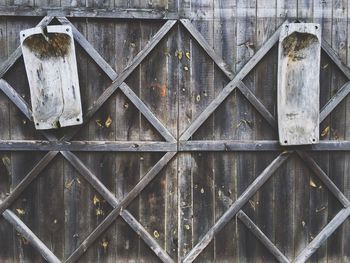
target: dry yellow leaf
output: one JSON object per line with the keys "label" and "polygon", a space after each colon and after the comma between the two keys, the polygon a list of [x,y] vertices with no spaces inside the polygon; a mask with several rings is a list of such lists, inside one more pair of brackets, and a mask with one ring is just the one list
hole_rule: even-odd
{"label": "dry yellow leaf", "polygon": [[68,189],[71,187],[74,181],[74,179],[72,179],[72,180],[68,182],[67,180],[65,183],[65,188]]}
{"label": "dry yellow leaf", "polygon": [[105,122],[105,127],[109,128],[112,123],[112,120],[110,116],[109,116]]}
{"label": "dry yellow leaf", "polygon": [[190,60],[190,52],[186,52],[185,54],[188,60],[189,58]]}
{"label": "dry yellow leaf", "polygon": [[103,127],[101,120],[98,119],[97,121],[96,119],[96,123],[99,127]]}
{"label": "dry yellow leaf", "polygon": [[322,131],[321,136],[322,137],[326,136],[329,132],[330,128],[330,126],[328,126]]}
{"label": "dry yellow leaf", "polygon": [[153,234],[155,238],[159,238],[160,235],[158,231],[156,229]]}
{"label": "dry yellow leaf", "polygon": [[26,212],[22,209],[18,208],[16,210],[17,214],[22,215],[26,214],[24,213]]}
{"label": "dry yellow leaf", "polygon": [[310,186],[316,188],[317,188],[317,186],[313,180],[311,178],[310,181]]}
{"label": "dry yellow leaf", "polygon": [[94,194],[93,201],[94,206],[95,205],[100,202],[100,199],[95,195]]}
{"label": "dry yellow leaf", "polygon": [[179,60],[181,60],[183,55],[183,52],[180,50],[176,50],[175,52],[175,56],[178,57]]}
{"label": "dry yellow leaf", "polygon": [[103,239],[100,244],[101,244],[101,245],[104,249],[105,251],[107,249],[109,242],[105,239]]}
{"label": "dry yellow leaf", "polygon": [[104,211],[102,209],[98,208],[96,209],[96,213],[97,217],[99,215],[104,215]]}

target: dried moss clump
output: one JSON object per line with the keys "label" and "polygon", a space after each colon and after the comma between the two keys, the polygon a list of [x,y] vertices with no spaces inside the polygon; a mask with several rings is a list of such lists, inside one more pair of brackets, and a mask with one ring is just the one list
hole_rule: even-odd
{"label": "dried moss clump", "polygon": [[42,34],[36,34],[28,37],[24,40],[23,44],[31,50],[38,58],[43,59],[47,59],[51,57],[63,57],[68,53],[71,39],[69,35],[61,33],[49,33],[45,35],[48,37],[48,42]]}
{"label": "dried moss clump", "polygon": [[283,46],[283,50],[284,56],[288,56],[294,60],[299,60],[303,58],[303,56],[300,56],[305,48],[309,47],[316,43],[318,41],[317,37],[308,33],[306,33],[294,32],[284,40],[282,44]]}

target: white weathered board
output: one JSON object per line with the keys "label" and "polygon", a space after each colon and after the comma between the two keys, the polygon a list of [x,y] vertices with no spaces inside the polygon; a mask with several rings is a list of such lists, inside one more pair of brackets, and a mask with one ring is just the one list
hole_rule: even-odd
{"label": "white weathered board", "polygon": [[30,89],[33,118],[36,129],[50,129],[81,124],[83,120],[82,117],[82,110],[77,67],[74,43],[71,26],[63,25],[52,25],[45,28],[37,27],[21,31],[21,45]]}
{"label": "white weathered board", "polygon": [[319,86],[321,39],[321,30],[319,24],[309,23],[291,23],[285,25],[281,30],[279,42],[278,61],[278,101],[277,105],[278,109],[278,120],[279,140],[281,145],[301,145],[318,143],[319,139]]}

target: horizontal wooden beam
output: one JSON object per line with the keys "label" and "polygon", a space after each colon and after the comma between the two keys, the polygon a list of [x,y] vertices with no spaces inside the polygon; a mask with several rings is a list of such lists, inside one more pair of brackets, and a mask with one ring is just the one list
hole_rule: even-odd
{"label": "horizontal wooden beam", "polygon": [[79,7],[41,7],[19,6],[0,6],[0,16],[27,16],[31,17],[50,16],[64,16],[68,17],[89,18],[97,18],[120,19],[154,19],[158,20],[163,19],[177,19],[179,15],[175,12],[170,12],[166,10],[154,9],[120,9],[116,8],[112,9],[105,8]]}
{"label": "horizontal wooden beam", "polygon": [[177,151],[177,144],[168,142],[148,141],[73,141],[69,142],[69,141],[25,140],[0,140],[0,151],[73,151],[96,152],[160,152]]}
{"label": "horizontal wooden beam", "polygon": [[54,263],[59,263],[61,262],[45,244],[26,226],[20,218],[15,215],[12,211],[8,210],[6,210],[3,214],[3,216],[21,235],[40,253],[47,262]]}
{"label": "horizontal wooden beam", "polygon": [[32,140],[0,140],[0,151],[62,151],[85,152],[177,152],[191,152],[212,151],[221,152],[268,151],[282,151],[287,150],[310,151],[350,151],[350,141],[321,141],[317,144],[304,146],[295,146],[281,147],[278,141],[274,140],[243,141],[231,140],[216,140],[180,141],[178,145],[176,142],[148,141],[64,141]]}
{"label": "horizontal wooden beam", "polygon": [[257,151],[275,151],[294,150],[317,151],[350,151],[350,141],[321,141],[317,144],[304,146],[292,146],[284,147],[280,146],[279,142],[274,140],[248,141],[224,140],[211,141],[201,140],[196,141],[180,141],[178,151],[184,152],[191,151]]}

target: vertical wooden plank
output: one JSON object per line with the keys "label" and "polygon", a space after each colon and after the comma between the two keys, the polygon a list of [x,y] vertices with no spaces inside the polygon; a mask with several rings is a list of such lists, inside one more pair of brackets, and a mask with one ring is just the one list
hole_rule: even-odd
{"label": "vertical wooden plank", "polygon": [[[344,157],[345,161],[344,174],[344,193],[345,195],[349,200],[350,196],[350,178],[348,175],[350,171],[350,153],[346,152]],[[349,261],[350,259],[350,252],[348,248],[350,247],[350,224],[348,219],[344,224],[343,247],[344,254],[343,255],[343,259]],[[349,47],[350,35],[350,26],[349,17],[347,20],[347,64],[349,67],[350,63],[350,56],[349,52],[350,46]],[[350,136],[350,123],[349,118],[346,119],[345,134],[345,140],[349,140]],[[348,96],[347,95],[346,102],[346,116],[350,116],[350,97]],[[348,14],[349,12],[349,4],[348,6]]]}
{"label": "vertical wooden plank", "polygon": [[86,5],[86,0],[61,0],[61,6],[64,7],[85,7]]}
{"label": "vertical wooden plank", "polygon": [[[256,71],[255,94],[275,117],[277,86],[277,46],[275,46],[262,60],[256,67]],[[274,214],[275,181],[280,179],[277,172],[257,193],[257,199],[254,200],[256,219],[256,223],[267,237],[274,243],[276,224]],[[265,0],[257,0],[257,18],[256,41],[257,49],[261,47],[271,36],[276,31],[276,2]],[[255,113],[254,129],[255,135],[255,139],[259,140],[264,139],[277,139],[277,134],[265,120],[261,118],[260,114]],[[255,167],[255,174],[257,174],[270,164],[274,154],[269,153],[258,155]],[[265,262],[274,261],[273,257],[261,243],[257,248],[258,249],[257,256],[259,262]]]}
{"label": "vertical wooden plank", "polygon": [[[235,17],[236,11],[236,1],[218,0],[214,2],[214,50],[231,66],[232,70],[235,68],[236,60],[236,26],[237,20]],[[226,212],[230,205],[237,197],[236,188],[237,173],[236,172],[236,159],[238,155],[235,153],[214,153],[215,194],[215,222]],[[229,139],[234,139],[235,130],[237,121],[237,107],[235,94],[233,92],[214,113],[214,139],[218,140]],[[215,238],[215,260],[218,262],[233,261],[237,261],[237,244],[236,219],[232,219],[223,230],[219,232]],[[224,86],[228,83],[228,79],[215,67],[214,75],[215,91],[215,96],[219,93]]]}
{"label": "vertical wooden plank", "polygon": [[[109,64],[114,65],[116,57],[112,55],[115,51],[115,42],[110,40],[115,38],[115,24],[110,20],[89,20],[87,27],[87,32],[88,40],[97,51]],[[93,117],[91,122],[86,127],[89,133],[88,138],[91,140],[115,140],[115,135],[116,111],[115,96],[112,96]],[[114,180],[115,164],[115,156],[113,153],[109,154],[102,154],[92,153],[86,155],[88,166],[93,172],[108,189],[113,192],[115,184]],[[98,239],[88,252],[88,259],[92,262],[102,262],[115,260],[115,249],[111,248],[116,245],[114,227],[111,227]],[[88,64],[87,86],[90,96],[88,105],[92,105],[94,98],[98,98],[102,93],[111,83],[110,79],[93,63]],[[110,211],[110,206],[100,197],[93,190],[86,202],[90,202],[94,216],[91,220],[91,228],[93,229],[99,225],[103,219]]]}
{"label": "vertical wooden plank", "polygon": [[[310,180],[312,180],[312,177],[310,177],[310,172],[305,166],[300,159],[295,159],[295,175],[294,173],[295,179],[294,216],[294,257],[298,255],[302,250],[302,249],[306,247],[309,242],[310,217],[309,213],[310,209],[309,197],[310,193]],[[310,22],[310,18],[312,17],[313,7],[311,2],[309,1],[298,0],[297,7],[297,16],[301,21]]]}
{"label": "vertical wooden plank", "polygon": [[[17,214],[22,213],[21,218],[31,229],[34,233],[38,234],[39,227],[38,222],[38,182],[36,179],[10,208]],[[31,152],[15,152],[11,154],[11,169],[12,179],[11,190],[23,179],[26,174],[40,158],[42,154],[38,154]],[[15,105],[11,103],[9,108],[10,122],[10,139],[34,139],[36,132],[33,123],[28,121],[24,115],[18,110]],[[19,20],[16,18],[7,18],[7,53],[11,54],[20,43],[19,38],[19,33],[22,29],[34,26],[36,22],[31,19]],[[25,72],[22,58],[14,66],[5,76],[5,78],[25,100],[29,101],[29,90],[27,78],[18,78],[19,75],[25,76]],[[15,234],[15,256],[14,261],[19,262],[30,261],[40,261],[40,255],[19,235]]]}
{"label": "vertical wooden plank", "polygon": [[[64,228],[65,236],[64,257],[66,260],[69,256],[77,247],[88,233],[89,229],[85,224],[89,224],[90,216],[90,208],[91,202],[87,196],[84,188],[86,185],[81,177],[74,167],[73,167],[65,160],[63,165],[64,183],[64,196],[65,218],[65,230]],[[87,89],[87,66],[88,60],[85,53],[79,45],[75,41],[79,80],[79,84],[81,92],[83,111],[86,110],[88,101],[89,93]],[[82,19],[83,20],[73,21],[74,26],[84,35],[86,35],[86,20]],[[88,130],[85,128],[74,138],[79,139],[85,139],[88,134]]]}
{"label": "vertical wooden plank", "polygon": [[[317,179],[313,179],[319,187],[310,189],[310,207],[309,212],[310,220],[309,237],[315,237],[319,232],[328,222],[328,190],[318,183]],[[313,5],[313,22],[320,24],[322,29],[322,39],[330,43],[332,38],[331,33],[332,22],[330,17],[332,12],[331,8],[331,4],[320,0],[314,0]],[[328,57],[324,52],[321,52],[320,84],[320,107],[322,108],[330,98],[332,73],[332,63]],[[313,156],[323,170],[329,175],[329,152],[323,152],[321,153],[315,153]],[[311,262],[327,262],[327,245],[323,244],[310,259]],[[330,128],[330,119],[328,116],[320,125],[320,134],[321,132],[320,140],[329,140],[331,133],[326,130]]]}
{"label": "vertical wooden plank", "polygon": [[27,1],[31,1],[31,5],[34,5],[36,7],[60,7],[61,5],[61,0],[24,0]]}
{"label": "vertical wooden plank", "polygon": [[[213,153],[192,153],[193,193],[193,240],[195,244],[200,240],[202,236],[206,234],[215,221],[215,207],[214,198],[215,190],[214,185],[215,181],[213,168]],[[192,46],[190,54],[191,63],[188,68],[184,67],[183,70],[190,70],[192,75],[191,91],[192,107],[193,116],[198,116],[214,98],[215,94],[214,77],[214,63],[206,54],[204,50],[200,47],[194,39],[192,39]],[[192,21],[193,24],[211,46],[214,46],[213,31],[214,27],[213,18],[213,1],[203,0],[199,0],[191,2],[191,9],[195,10],[199,9],[206,14],[206,18],[202,20]],[[209,139],[213,139],[213,123],[214,119],[212,115],[195,133],[192,138],[196,140]],[[196,258],[197,262],[211,262],[215,260],[214,247],[216,242],[211,242],[201,254]],[[184,50],[185,59],[187,59],[186,54]]]}
{"label": "vertical wooden plank", "polygon": [[[0,251],[0,259],[4,261],[4,263],[13,262],[14,252],[14,232],[12,227],[1,215],[0,220],[0,247],[2,248]],[[12,178],[11,177],[11,152],[0,152],[0,200],[4,200],[10,191]],[[0,128],[0,139],[10,139],[10,121],[9,108],[11,103],[3,93],[0,96],[0,121],[2,124]],[[8,56],[7,49],[7,34],[6,30],[7,26],[7,22],[6,18],[0,18],[0,63],[6,60]]]}
{"label": "vertical wooden plank", "polygon": [[[133,58],[141,49],[141,44],[140,35],[141,37],[140,24],[138,21],[127,21],[116,24],[115,44],[116,56],[120,59],[116,60],[115,67],[117,73],[122,72]],[[140,119],[140,113],[132,104],[121,92],[117,92],[116,97],[116,119],[115,124],[116,128],[116,140],[140,140],[140,129],[139,125]],[[116,196],[121,200],[136,184],[139,178],[140,170],[140,154],[116,153],[116,176],[115,180],[116,188]],[[135,232],[128,226],[124,220],[117,218],[116,231],[117,239],[116,262],[130,262],[138,260],[139,252],[139,238]],[[132,76],[128,79],[127,83],[132,89],[139,88],[140,79],[139,76],[139,67]],[[130,211],[135,218],[139,219],[139,201],[138,198],[128,206],[128,211]]]}
{"label": "vertical wooden plank", "polygon": [[[237,15],[238,19],[237,24],[237,53],[236,72],[238,72],[255,52],[256,48],[256,0],[251,0],[247,1],[237,0]],[[254,112],[251,105],[243,97],[239,92],[236,92],[237,106],[237,121],[235,134],[238,140],[250,140],[254,139],[254,134],[253,125],[248,125],[254,123]],[[253,154],[245,153],[239,155],[237,159],[237,198],[241,195],[248,185],[252,182],[255,177],[254,171],[255,161]],[[248,232],[244,225],[239,222],[237,226],[238,228],[238,261],[244,262],[255,261],[257,258],[257,243],[255,237]],[[255,79],[254,68],[251,73],[245,78],[245,83],[254,93],[255,87]],[[244,210],[251,218],[255,222],[256,218],[250,205],[247,205]]]}
{"label": "vertical wooden plank", "polygon": [[[167,69],[166,58],[163,51],[166,50],[166,41],[162,40],[158,45],[149,55],[141,65],[140,70],[140,77],[139,96],[156,115],[162,116],[161,112],[168,108],[164,102],[168,95],[167,79],[166,72]],[[166,190],[166,181],[165,170],[162,170],[156,177],[140,194],[140,222],[157,241],[163,248],[165,243],[165,224]],[[141,47],[144,47],[149,40],[157,31],[162,24],[155,21],[151,21],[146,23],[141,23]],[[140,140],[163,140],[146,119],[141,114],[140,131]],[[144,176],[149,169],[160,159],[163,154],[149,153],[144,153],[140,155],[140,177]],[[159,260],[144,242],[141,239],[140,248],[140,260],[144,262],[156,262]]]}
{"label": "vertical wooden plank", "polygon": [[[348,1],[334,1],[332,7],[333,8],[332,15],[332,47],[337,53],[342,62],[346,63],[347,55],[346,40],[347,42],[347,23]],[[339,106],[332,112],[330,121],[331,123],[330,127],[332,132],[330,140],[343,140],[345,137],[346,129],[346,104],[342,101]],[[330,169],[329,176],[338,187],[343,191],[344,189],[344,155],[340,153],[332,153],[330,156]],[[337,262],[344,254],[342,241],[344,232],[343,225],[329,238],[328,245],[328,262]],[[345,80],[338,70],[332,75],[332,83],[331,94],[334,94],[341,86]],[[329,208],[329,220],[331,220],[339,210],[339,204],[330,199],[329,200],[328,206]]]}
{"label": "vertical wooden plank", "polygon": [[14,6],[12,5],[19,6],[24,6],[22,7],[29,6],[33,6],[34,4],[34,0],[1,0],[0,3],[2,5],[7,5]]}
{"label": "vertical wooden plank", "polygon": [[[177,37],[178,33],[176,29],[173,29],[168,35],[165,49],[162,50],[162,56],[165,56],[167,67],[167,71],[163,74],[166,74],[166,82],[167,92],[161,107],[157,112],[157,116],[159,116],[159,110],[167,112],[169,113],[163,118],[161,120],[169,130],[174,137],[178,138],[178,86],[179,77],[177,73],[178,67],[178,58],[174,55],[177,48]],[[178,200],[177,187],[178,183],[177,172],[177,158],[175,158],[167,165],[166,172],[166,190],[165,227],[165,248],[169,255],[176,261],[178,255],[177,251],[178,247]]]}
{"label": "vertical wooden plank", "polygon": [[[178,174],[178,249],[178,258],[179,260],[186,256],[193,246],[192,234],[193,234],[193,203],[192,188],[193,186],[191,169],[192,165],[192,154],[188,153],[179,153],[177,157],[178,166],[177,170]],[[179,137],[186,129],[192,121],[192,105],[191,92],[192,94],[191,79],[192,71],[188,70],[184,71],[185,66],[191,65],[191,60],[184,59],[178,59],[179,55],[178,53],[173,53],[178,61],[177,65],[178,83],[178,92],[179,96],[178,103],[178,131]],[[174,52],[182,50],[192,53],[190,36],[179,23],[177,27],[178,32],[177,37],[177,48]],[[189,8],[190,4],[190,0],[186,2],[183,2],[182,8]]]}
{"label": "vertical wooden plank", "polygon": [[[276,222],[275,235],[275,243],[280,250],[290,259],[294,259],[294,232],[295,226],[294,217],[295,205],[294,207],[295,189],[295,158],[290,158],[276,173],[274,179],[275,189],[274,222]],[[295,19],[297,16],[297,1],[278,0],[276,3],[277,15],[277,26],[281,25],[285,20],[287,18]]]}
{"label": "vertical wooden plank", "polygon": [[87,7],[102,8],[113,8],[115,0],[86,0],[86,5]]}

